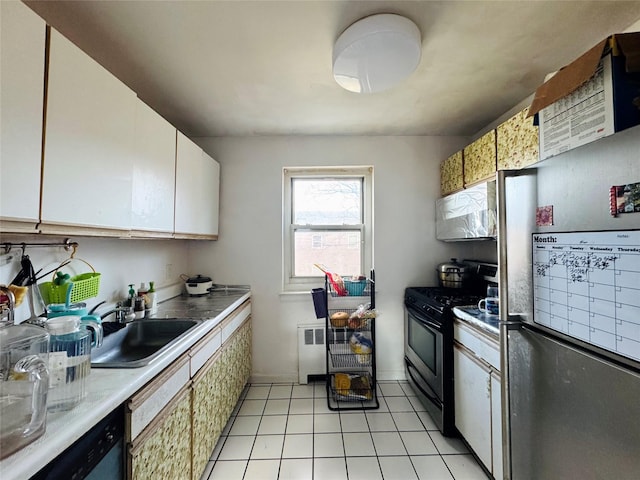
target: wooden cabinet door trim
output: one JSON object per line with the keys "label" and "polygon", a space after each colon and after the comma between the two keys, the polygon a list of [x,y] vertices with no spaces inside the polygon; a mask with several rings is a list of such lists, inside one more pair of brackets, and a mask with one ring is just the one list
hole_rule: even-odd
{"label": "wooden cabinet door trim", "polygon": [[469,351],[489,365],[493,370],[500,371],[500,355],[499,344],[493,338],[486,334],[482,333],[478,330],[465,324],[465,323],[456,321],[454,324],[454,338],[457,343],[463,346]]}
{"label": "wooden cabinet door trim", "polygon": [[186,396],[191,394],[190,385],[185,385],[164,407],[136,438],[130,442],[128,447],[130,455],[135,456],[139,449],[145,442],[148,438],[154,434],[168,416],[170,416],[178,405]]}
{"label": "wooden cabinet door trim", "polygon": [[172,365],[154,379],[145,387],[131,398],[127,404],[125,433],[129,441],[134,441],[148,425],[153,422],[155,418],[160,412],[190,380],[189,357],[186,353]]}
{"label": "wooden cabinet door trim", "polygon": [[225,344],[241,326],[247,318],[249,318],[251,314],[251,307],[250,300],[247,300],[222,322],[221,326],[222,330],[222,343]]}
{"label": "wooden cabinet door trim", "polygon": [[203,365],[192,379],[192,383],[194,386],[197,385],[208,372],[213,365],[220,359],[223,354],[224,347],[216,352],[212,357],[208,359],[206,363]]}
{"label": "wooden cabinet door trim", "polygon": [[189,353],[190,359],[190,374],[192,378],[206,365],[211,357],[219,350],[222,345],[222,331],[220,325],[210,332],[192,348]]}
{"label": "wooden cabinet door trim", "polygon": [[493,367],[487,362],[482,358],[477,355],[477,353],[457,341],[454,341],[454,348],[458,349],[464,354],[471,360],[479,366],[486,370],[487,376],[493,371]]}

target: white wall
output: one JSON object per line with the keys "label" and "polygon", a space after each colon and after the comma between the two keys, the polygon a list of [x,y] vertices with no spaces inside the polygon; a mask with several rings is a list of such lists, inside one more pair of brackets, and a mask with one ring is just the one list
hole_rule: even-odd
{"label": "white wall", "polygon": [[377,284],[377,308],[380,314],[377,325],[377,357],[379,378],[403,378],[403,291],[409,285],[437,285],[436,265],[461,251],[461,246],[435,241],[434,212],[435,200],[439,195],[439,162],[469,142],[459,137],[255,137],[199,138],[193,139],[221,163],[220,238],[214,243],[191,243],[190,248],[190,274],[202,273],[212,276],[215,282],[251,284],[252,290],[254,336],[253,381],[291,381],[297,379],[297,324],[316,322],[309,292],[285,295],[281,294],[282,256],[282,170],[284,166],[337,165],[374,165],[375,265]]}
{"label": "white wall", "polygon": [[[101,275],[99,296],[85,301],[89,308],[103,300],[113,304],[127,295],[128,284],[133,283],[137,287],[143,282],[155,281],[160,299],[182,293],[182,283],[178,275],[187,271],[187,241],[169,240],[132,240],[70,237],[80,244],[75,257],[88,261]],[[26,253],[30,258],[36,270],[42,268],[44,273],[58,266],[60,262],[68,258],[70,253],[61,248],[27,248]],[[11,253],[15,260],[7,265],[3,260],[8,257],[0,254],[0,284],[7,284],[13,279],[18,271],[21,254],[21,248],[15,246]],[[52,236],[18,236],[2,235],[0,243],[12,242],[61,243],[65,238]],[[87,265],[76,260],[62,270],[78,274],[91,271]],[[24,304],[16,309],[16,318],[21,321],[29,317],[28,305]],[[39,282],[52,280],[50,276]],[[99,311],[107,311],[102,306]]]}

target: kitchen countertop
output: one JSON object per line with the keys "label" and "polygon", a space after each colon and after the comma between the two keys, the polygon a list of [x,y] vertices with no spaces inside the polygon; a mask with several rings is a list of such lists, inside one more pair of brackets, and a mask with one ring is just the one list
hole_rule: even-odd
{"label": "kitchen countertop", "polygon": [[484,313],[474,306],[461,306],[459,307],[454,307],[453,310],[454,315],[459,319],[468,323],[472,326],[491,336],[497,340],[499,340],[499,316]]}
{"label": "kitchen countertop", "polygon": [[38,439],[0,462],[0,479],[5,480],[24,480],[32,476],[61,453],[115,408],[123,403],[190,348],[221,321],[250,297],[250,291],[246,289],[229,289],[217,290],[208,295],[200,297],[179,296],[161,303],[155,318],[189,318],[206,320],[194,327],[169,350],[160,355],[145,367],[116,369],[92,367],[86,386],[87,396],[83,401],[71,410],[65,412],[47,413],[46,433]]}

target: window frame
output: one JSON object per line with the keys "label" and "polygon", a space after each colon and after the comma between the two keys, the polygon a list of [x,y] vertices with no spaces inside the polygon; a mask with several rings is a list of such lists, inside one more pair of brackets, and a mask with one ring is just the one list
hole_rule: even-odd
{"label": "window frame", "polygon": [[[360,231],[362,245],[361,254],[361,267],[364,275],[368,275],[373,266],[373,233],[374,229],[373,220],[373,166],[347,166],[343,167],[283,167],[282,250],[282,286],[283,292],[301,292],[308,293],[310,288],[325,285],[322,277],[308,277],[294,276],[294,238],[296,231],[312,231],[316,230],[306,225],[293,225],[293,211],[292,184],[294,178],[321,179],[337,179],[358,178],[362,179],[362,191],[361,195],[362,209],[362,224],[338,226],[332,225],[317,225],[318,229],[343,231],[354,230]],[[323,274],[318,270],[319,275]]]}

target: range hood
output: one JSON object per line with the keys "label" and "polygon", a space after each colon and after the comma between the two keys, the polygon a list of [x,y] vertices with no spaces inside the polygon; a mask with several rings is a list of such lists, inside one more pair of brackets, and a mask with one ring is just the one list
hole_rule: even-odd
{"label": "range hood", "polygon": [[436,236],[438,240],[447,241],[457,241],[495,239],[497,235],[496,180],[491,180],[441,198],[436,201]]}

